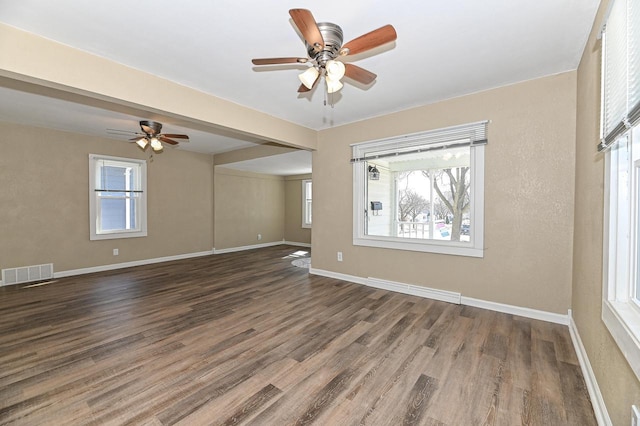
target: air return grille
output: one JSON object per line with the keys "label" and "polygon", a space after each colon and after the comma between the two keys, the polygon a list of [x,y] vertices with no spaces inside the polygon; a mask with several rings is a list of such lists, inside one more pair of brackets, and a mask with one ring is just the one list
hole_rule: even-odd
{"label": "air return grille", "polygon": [[2,269],[2,277],[3,285],[8,285],[49,279],[53,278],[53,263],[48,264],[36,265],[16,268]]}

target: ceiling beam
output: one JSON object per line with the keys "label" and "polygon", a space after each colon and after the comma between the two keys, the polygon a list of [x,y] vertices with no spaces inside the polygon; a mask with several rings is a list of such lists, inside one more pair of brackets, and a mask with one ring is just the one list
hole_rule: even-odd
{"label": "ceiling beam", "polygon": [[237,104],[109,60],[0,23],[0,77],[43,87],[43,93],[50,89],[78,97],[108,103],[112,110],[127,109],[142,110],[174,117],[181,120],[218,129],[224,129],[246,135],[295,147],[312,150],[317,148],[317,132],[313,130]]}

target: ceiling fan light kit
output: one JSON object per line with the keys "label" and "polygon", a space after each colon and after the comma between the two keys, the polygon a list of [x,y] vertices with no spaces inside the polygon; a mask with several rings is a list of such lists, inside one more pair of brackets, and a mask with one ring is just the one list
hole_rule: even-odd
{"label": "ceiling fan light kit", "polygon": [[319,75],[318,69],[314,65],[306,70],[298,76],[303,85],[308,89],[312,89],[315,82]]}
{"label": "ceiling fan light kit", "polygon": [[325,68],[327,73],[327,77],[337,81],[341,79],[345,74],[345,66],[342,62],[334,60],[330,60],[326,62]]}
{"label": "ceiling fan light kit", "polygon": [[146,150],[147,146],[150,146],[154,152],[161,152],[164,147],[163,142],[172,145],[178,145],[179,143],[171,138],[180,139],[184,139],[184,142],[188,142],[188,135],[182,134],[161,134],[162,124],[158,122],[148,120],[144,120],[139,122],[142,133],[136,133],[138,136],[129,140],[136,143],[143,151]]}
{"label": "ceiling fan light kit", "polygon": [[303,9],[291,9],[289,13],[294,23],[304,38],[308,58],[265,58],[252,60],[253,65],[263,65],[311,63],[312,66],[298,76],[302,84],[297,92],[306,92],[312,90],[321,76],[325,78],[327,93],[333,93],[340,90],[343,86],[341,79],[345,76],[362,84],[367,85],[372,83],[377,76],[373,73],[357,66],[337,60],[338,57],[361,53],[396,40],[397,35],[393,26],[387,25],[365,34],[343,45],[343,32],[339,25],[326,22],[317,23],[309,10]]}
{"label": "ceiling fan light kit", "polygon": [[136,144],[143,150],[146,148],[149,143],[149,142],[146,137],[143,137],[136,141]]}
{"label": "ceiling fan light kit", "polygon": [[327,92],[330,93],[334,93],[340,90],[343,86],[343,84],[338,80],[334,80],[328,76],[325,79],[327,87]]}

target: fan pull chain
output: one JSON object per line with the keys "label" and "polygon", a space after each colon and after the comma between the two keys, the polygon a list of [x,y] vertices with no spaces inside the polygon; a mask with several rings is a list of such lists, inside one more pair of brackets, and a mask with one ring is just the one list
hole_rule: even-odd
{"label": "fan pull chain", "polygon": [[324,105],[326,108],[327,104],[328,88],[326,81],[326,78],[324,79],[325,85],[324,96]]}

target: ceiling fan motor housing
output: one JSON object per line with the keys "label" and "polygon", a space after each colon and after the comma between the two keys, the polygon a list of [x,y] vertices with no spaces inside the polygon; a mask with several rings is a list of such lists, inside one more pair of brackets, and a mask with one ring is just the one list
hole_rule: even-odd
{"label": "ceiling fan motor housing", "polygon": [[147,120],[143,121],[140,121],[140,126],[144,133],[150,136],[154,136],[160,134],[162,128],[162,124],[158,122]]}
{"label": "ceiling fan motor housing", "polygon": [[328,60],[335,59],[338,55],[343,42],[343,31],[337,24],[323,22],[317,24],[324,41],[324,48],[318,52],[314,47],[305,42],[305,43],[309,57],[316,61],[319,67],[323,68]]}

